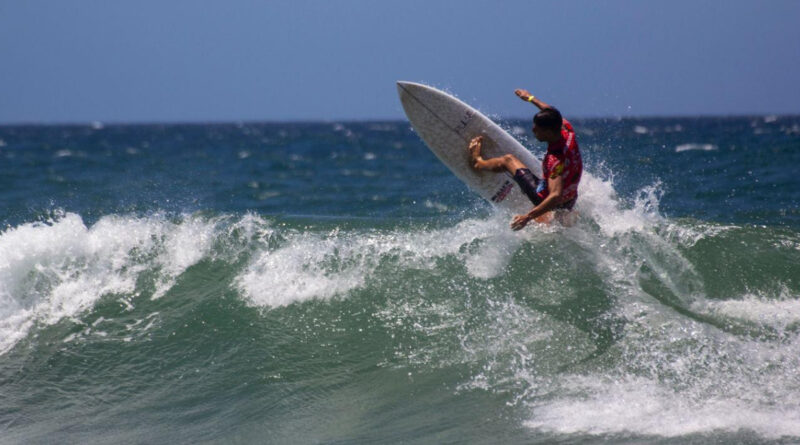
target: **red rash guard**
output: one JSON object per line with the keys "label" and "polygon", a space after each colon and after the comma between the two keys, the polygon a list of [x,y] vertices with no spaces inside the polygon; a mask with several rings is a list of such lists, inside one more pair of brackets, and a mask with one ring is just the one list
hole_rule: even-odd
{"label": "red rash guard", "polygon": [[562,203],[566,203],[577,198],[577,191],[582,173],[582,161],[573,126],[564,118],[561,132],[562,140],[548,145],[547,152],[542,162],[543,177],[538,194],[540,198],[545,199],[548,195],[547,180],[562,176],[563,184]]}

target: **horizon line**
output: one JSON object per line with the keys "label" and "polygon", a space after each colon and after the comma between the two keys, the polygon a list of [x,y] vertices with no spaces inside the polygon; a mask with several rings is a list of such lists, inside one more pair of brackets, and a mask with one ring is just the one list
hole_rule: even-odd
{"label": "horizon line", "polygon": [[[370,123],[407,122],[407,118],[381,118],[359,119],[354,118],[332,119],[298,119],[276,120],[242,119],[176,120],[114,120],[38,121],[0,122],[0,127],[18,127],[97,126],[144,126],[167,125],[236,125],[259,124],[325,124],[348,123]],[[663,119],[704,119],[737,118],[787,118],[800,117],[800,112],[794,113],[743,113],[717,114],[713,113],[692,115],[678,114],[673,115],[665,114],[651,114],[620,116],[569,116],[570,120],[586,121],[595,120],[611,120],[620,121],[624,120]],[[501,117],[497,119],[487,115],[491,120],[508,121],[524,121],[532,118],[529,116]]]}

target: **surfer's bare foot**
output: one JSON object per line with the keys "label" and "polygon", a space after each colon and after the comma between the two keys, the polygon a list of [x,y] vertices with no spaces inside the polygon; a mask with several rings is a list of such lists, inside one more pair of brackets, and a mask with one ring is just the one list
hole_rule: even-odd
{"label": "surfer's bare foot", "polygon": [[470,163],[473,169],[479,169],[479,163],[482,159],[481,156],[481,152],[483,137],[481,136],[476,136],[470,141],[468,149],[470,154]]}

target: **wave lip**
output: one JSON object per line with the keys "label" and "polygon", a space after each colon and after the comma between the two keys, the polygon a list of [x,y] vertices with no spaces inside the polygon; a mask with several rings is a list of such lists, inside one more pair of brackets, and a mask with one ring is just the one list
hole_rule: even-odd
{"label": "wave lip", "polygon": [[[302,233],[291,230],[283,233],[279,246],[264,246],[256,252],[250,262],[233,282],[240,292],[253,306],[273,308],[314,299],[326,300],[365,287],[383,262],[392,261],[397,267],[416,269],[434,269],[436,260],[452,255],[463,261],[468,273],[473,277],[490,278],[502,272],[521,239],[519,235],[496,231],[498,224],[505,225],[505,215],[497,215],[489,220],[466,220],[449,229],[415,232],[392,231],[388,232],[362,232],[346,233],[334,230],[326,234]],[[471,253],[467,247],[481,240],[487,241],[486,245]]]}
{"label": "wave lip", "polygon": [[175,284],[176,277],[209,253],[215,225],[190,216],[177,224],[159,216],[141,218],[121,216],[105,216],[89,228],[78,214],[66,213],[51,221],[23,224],[0,233],[0,354],[7,352],[37,324],[52,325],[63,319],[77,316],[90,308],[104,295],[119,295],[125,305],[131,306],[130,299],[140,294],[137,281],[148,272],[152,280],[151,298],[160,298]]}

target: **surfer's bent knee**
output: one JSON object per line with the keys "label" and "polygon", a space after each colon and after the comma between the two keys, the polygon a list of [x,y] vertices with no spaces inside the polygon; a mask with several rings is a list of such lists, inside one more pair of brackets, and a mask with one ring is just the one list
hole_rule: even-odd
{"label": "surfer's bent knee", "polygon": [[506,169],[513,174],[520,169],[527,169],[528,167],[521,161],[517,157],[512,154],[506,154],[501,157],[503,163]]}

